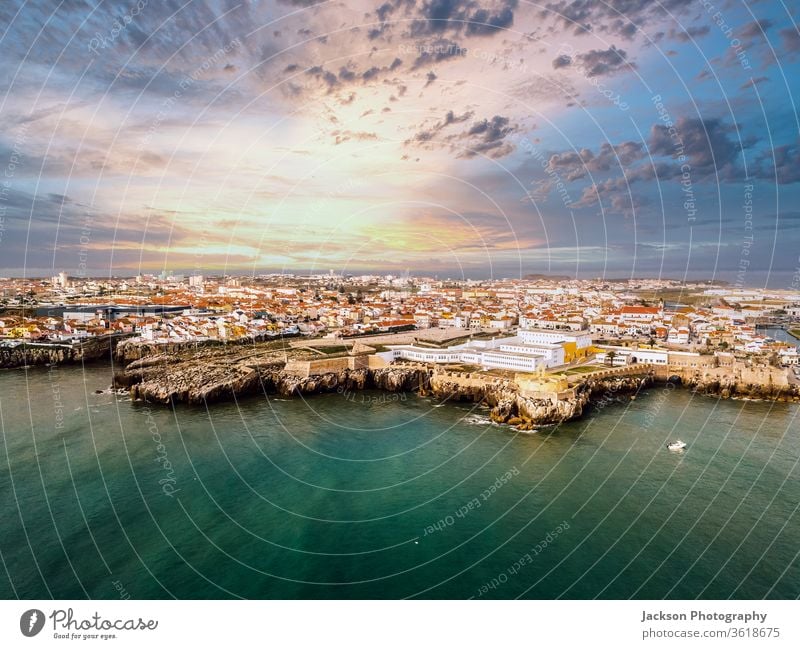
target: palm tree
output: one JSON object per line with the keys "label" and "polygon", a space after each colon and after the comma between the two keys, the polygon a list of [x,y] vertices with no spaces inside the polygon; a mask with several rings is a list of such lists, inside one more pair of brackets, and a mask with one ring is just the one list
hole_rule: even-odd
{"label": "palm tree", "polygon": [[611,350],[606,354],[605,361],[607,365],[609,365],[613,367],[614,363],[614,359],[616,358],[617,354],[615,351]]}

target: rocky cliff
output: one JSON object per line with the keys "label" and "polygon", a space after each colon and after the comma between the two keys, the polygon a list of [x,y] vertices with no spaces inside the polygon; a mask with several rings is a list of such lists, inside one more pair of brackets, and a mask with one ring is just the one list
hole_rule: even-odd
{"label": "rocky cliff", "polygon": [[112,351],[120,338],[113,336],[101,336],[94,338],[89,338],[78,343],[54,343],[50,344],[40,343],[28,343],[22,342],[14,346],[6,346],[0,347],[0,368],[10,368],[39,365],[87,362],[110,358]]}
{"label": "rocky cliff", "polygon": [[448,401],[480,402],[488,406],[492,420],[527,429],[540,425],[551,424],[579,417],[592,399],[634,393],[648,380],[628,377],[615,377],[583,383],[570,399],[535,399],[521,395],[516,384],[512,380],[464,375],[407,365],[392,365],[381,368],[344,369],[308,376],[297,374],[287,370],[281,353],[236,356],[228,353],[201,352],[187,359],[168,354],[157,354],[134,361],[115,377],[115,387],[129,388],[133,399],[167,404],[180,402],[194,404],[225,400],[260,393],[287,396],[377,389],[392,392],[414,392]]}
{"label": "rocky cliff", "polygon": [[[485,375],[446,371],[415,365],[392,365],[385,367],[351,367],[309,375],[292,370],[284,349],[223,348],[204,349],[174,353],[152,353],[131,362],[115,378],[115,386],[129,389],[134,399],[167,404],[180,402],[194,404],[225,400],[261,393],[287,396],[377,389],[389,392],[415,392],[447,401],[480,402],[489,407],[492,420],[527,430],[580,417],[590,407],[602,407],[617,402],[623,402],[654,381],[679,380],[699,393],[721,396],[787,400],[799,400],[796,386],[742,382],[742,378],[720,379],[720,373],[701,375],[684,371],[677,376],[668,373],[662,376],[608,376],[601,378],[588,378],[559,396],[543,394],[536,398],[522,394],[514,381]],[[161,347],[150,351],[164,351]]]}
{"label": "rocky cliff", "polygon": [[698,369],[690,368],[659,368],[658,376],[659,380],[678,380],[685,387],[691,389],[694,393],[723,398],[734,398],[791,402],[800,402],[800,383],[793,376],[791,370],[766,366],[753,366],[739,362],[731,366]]}
{"label": "rocky cliff", "polygon": [[281,361],[256,364],[246,362],[227,364],[209,364],[201,366],[194,363],[172,363],[163,358],[149,358],[144,363],[137,361],[115,376],[115,388],[130,388],[132,398],[161,403],[182,402],[192,404],[226,400],[258,393],[275,394],[286,397],[296,395],[343,391],[355,391],[373,388],[392,392],[415,391],[425,393],[430,389],[427,372],[406,368],[348,369],[305,377],[285,371]]}

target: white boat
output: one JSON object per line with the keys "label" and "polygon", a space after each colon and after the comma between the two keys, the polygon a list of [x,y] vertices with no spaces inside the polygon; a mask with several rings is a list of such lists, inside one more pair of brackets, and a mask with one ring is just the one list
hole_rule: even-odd
{"label": "white boat", "polygon": [[680,440],[677,440],[668,444],[667,447],[670,451],[683,450],[687,445],[686,443]]}

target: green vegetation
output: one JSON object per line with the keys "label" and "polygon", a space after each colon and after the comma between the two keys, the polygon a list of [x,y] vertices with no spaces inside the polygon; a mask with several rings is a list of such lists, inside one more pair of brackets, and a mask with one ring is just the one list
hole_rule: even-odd
{"label": "green vegetation", "polygon": [[326,355],[333,355],[347,353],[352,347],[345,345],[333,345],[324,347],[320,346],[316,346],[316,350]]}
{"label": "green vegetation", "polygon": [[566,369],[560,373],[566,375],[573,375],[584,374],[594,372],[603,369],[597,366],[584,365]]}
{"label": "green vegetation", "polygon": [[800,328],[792,328],[794,329],[789,329],[787,330],[789,334],[795,338],[800,339]]}
{"label": "green vegetation", "polygon": [[653,306],[659,300],[664,300],[664,302],[677,303],[688,305],[693,305],[710,301],[710,297],[700,294],[692,294],[688,289],[669,288],[671,289],[662,289],[654,291],[637,291],[636,293],[640,299],[649,303]]}

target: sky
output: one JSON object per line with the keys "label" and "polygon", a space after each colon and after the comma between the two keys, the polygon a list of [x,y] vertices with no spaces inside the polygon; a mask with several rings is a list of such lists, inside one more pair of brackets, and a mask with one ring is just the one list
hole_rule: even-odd
{"label": "sky", "polygon": [[716,278],[747,286],[800,287],[800,38],[797,3],[708,0],[347,0],[94,1],[30,2],[3,0],[0,14],[0,275],[127,275],[150,272],[222,273],[307,272],[432,274],[440,277],[501,278],[547,273],[584,277]]}

